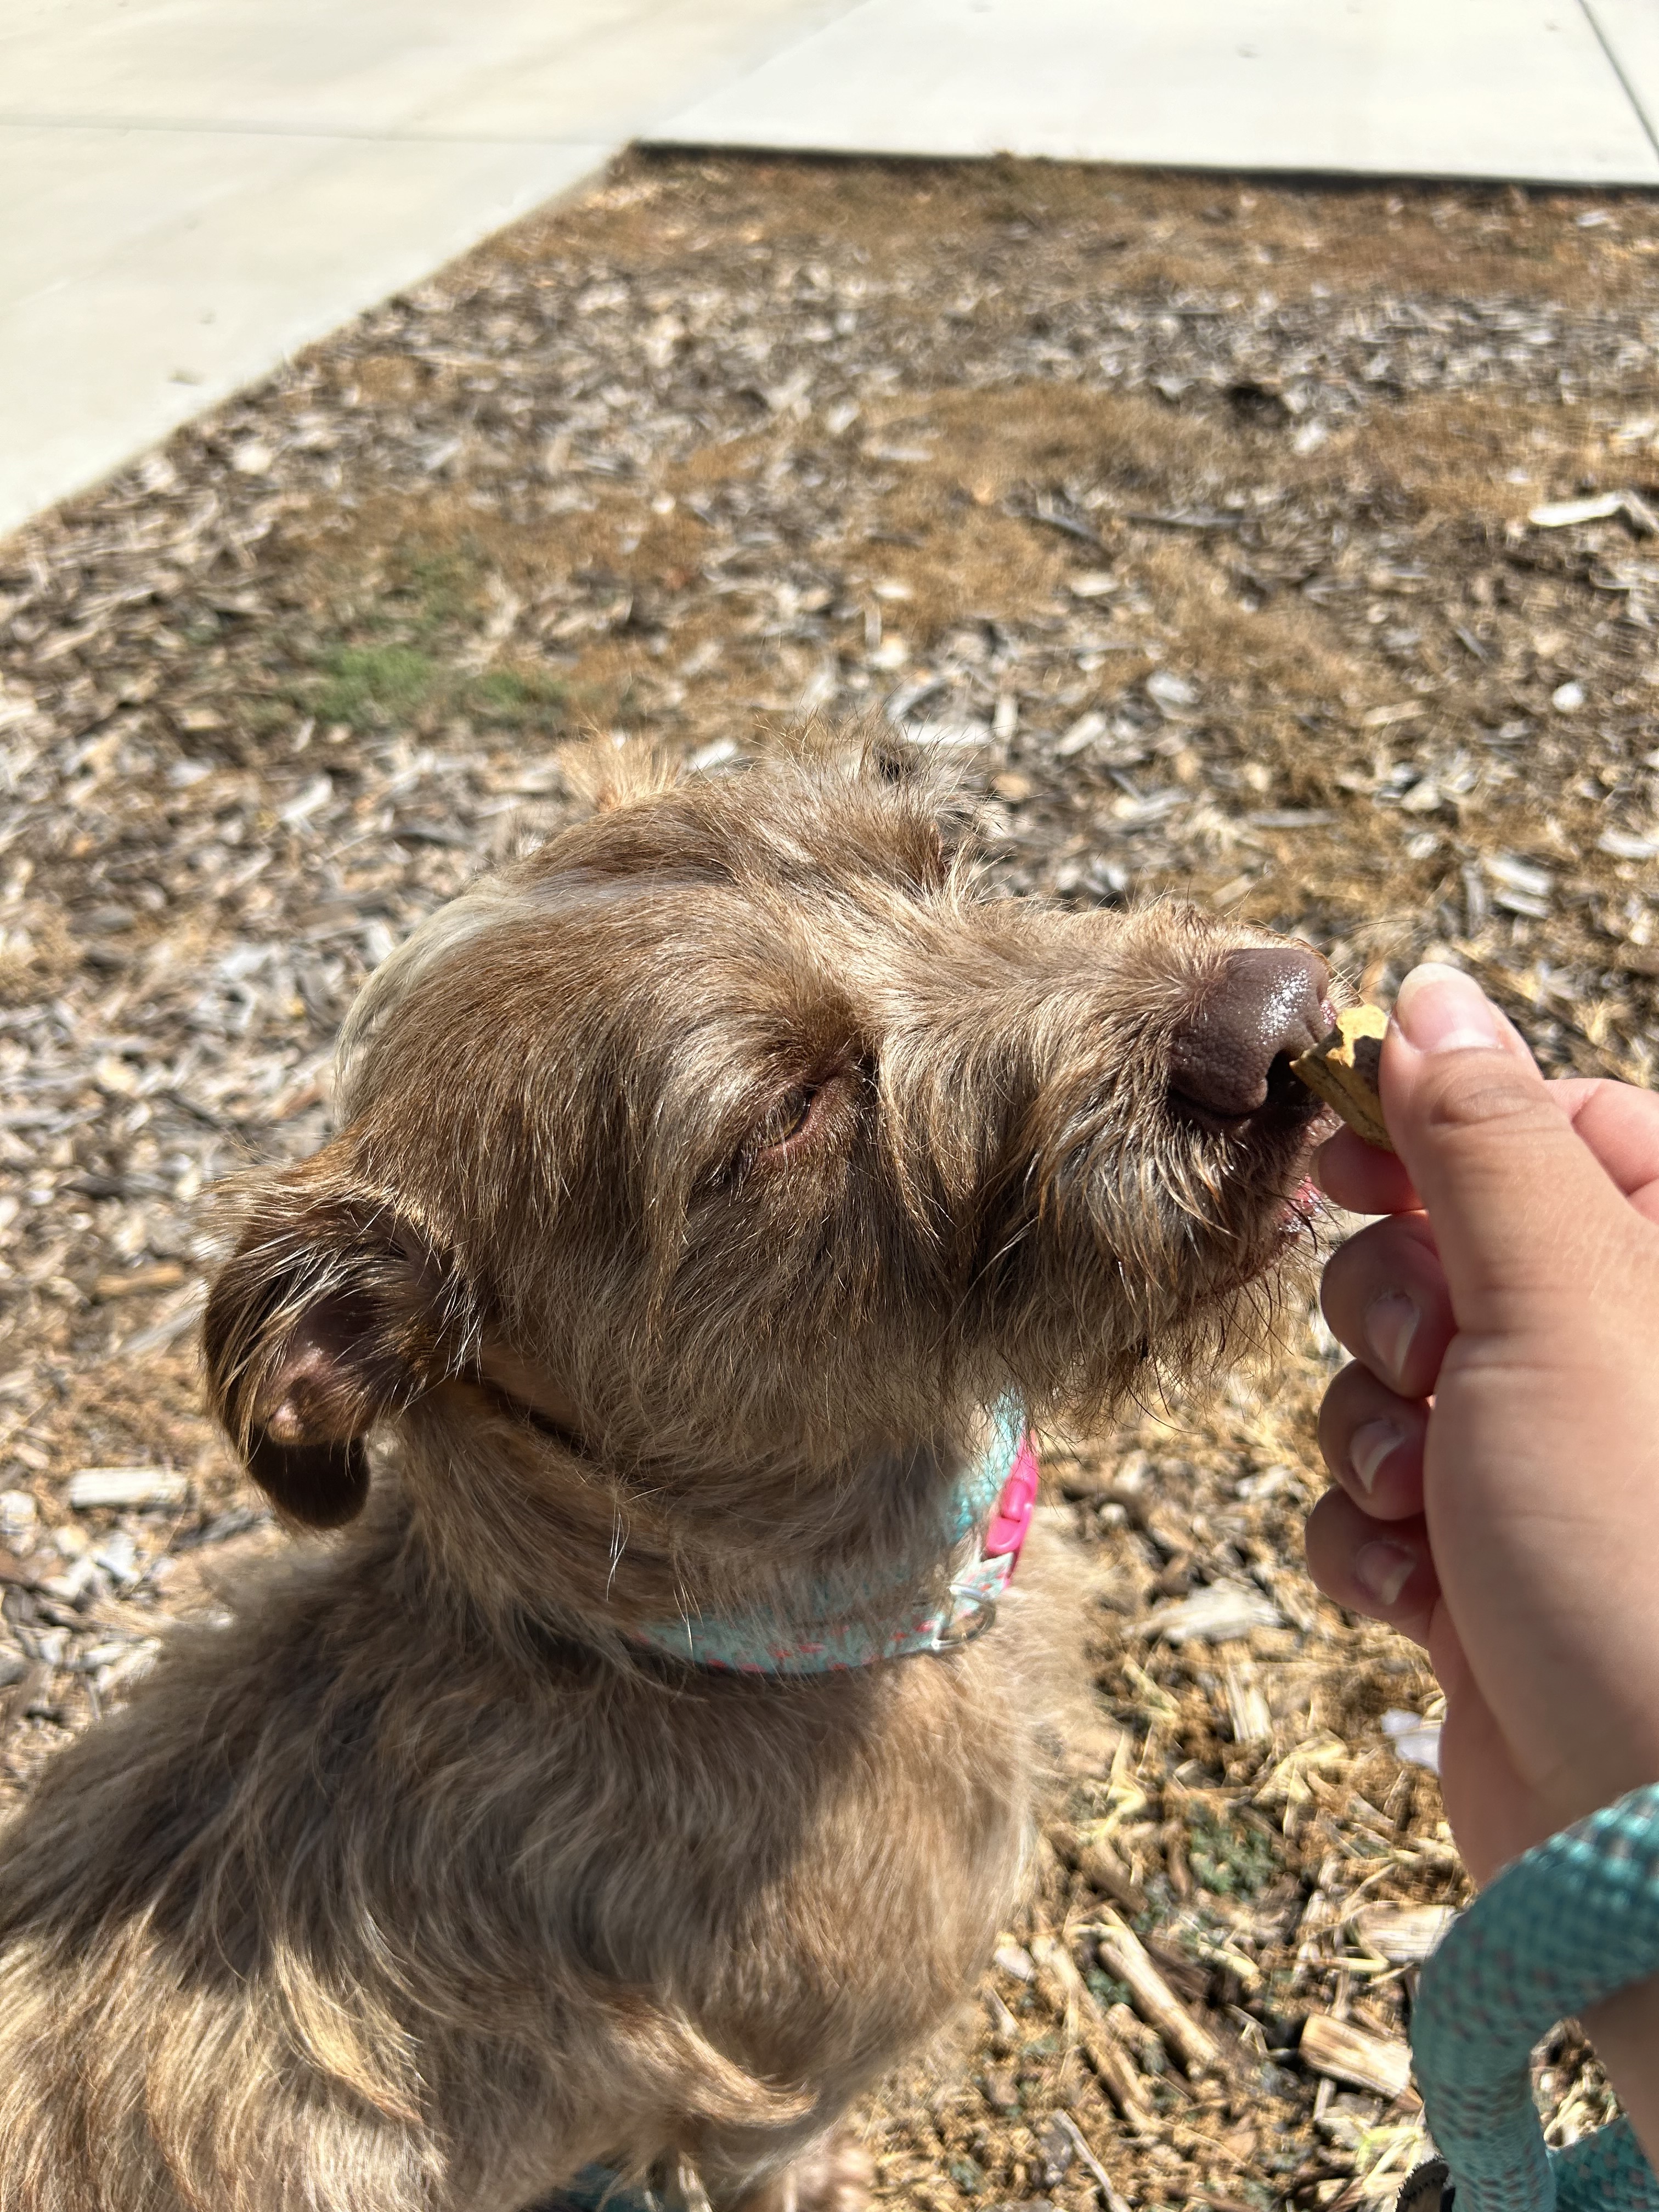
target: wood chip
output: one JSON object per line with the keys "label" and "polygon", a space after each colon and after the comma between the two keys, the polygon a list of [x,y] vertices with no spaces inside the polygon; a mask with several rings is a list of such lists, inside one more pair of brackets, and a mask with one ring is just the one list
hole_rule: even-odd
{"label": "wood chip", "polygon": [[1222,2050],[1213,2036],[1193,2015],[1178,1997],[1133,1931],[1116,1914],[1108,1913],[1096,1942],[1101,1965],[1128,1986],[1136,2008],[1154,2028],[1189,2075],[1198,2075],[1222,2065]]}
{"label": "wood chip", "polygon": [[103,1302],[178,1287],[185,1279],[184,1267],[175,1263],[163,1263],[125,1275],[111,1274],[100,1275],[94,1285],[94,1296]]}
{"label": "wood chip", "polygon": [[1224,1680],[1234,1742],[1243,1745],[1270,1741],[1273,1734],[1273,1720],[1267,1700],[1253,1663],[1247,1661],[1228,1665]]}
{"label": "wood chip", "polygon": [[1139,2075],[1065,1947],[1050,1936],[1034,1937],[1030,1948],[1039,1990],[1053,2012],[1066,2021],[1093,2069],[1127,2125],[1139,2131],[1150,2131],[1156,2120]]}
{"label": "wood chip", "polygon": [[1559,502],[1547,502],[1530,510],[1527,520],[1535,528],[1548,530],[1590,523],[1619,516],[1623,518],[1639,538],[1659,534],[1659,517],[1638,493],[1628,489]]}
{"label": "wood chip", "polygon": [[100,1508],[134,1509],[183,1504],[188,1494],[188,1478],[173,1471],[149,1467],[84,1468],[70,1478],[66,1488],[67,1503],[76,1510]]}
{"label": "wood chip", "polygon": [[1086,2167],[1101,2191],[1108,2212],[1131,2212],[1131,2209],[1112,2183],[1109,2176],[1070,2113],[1062,2112],[1055,2115],[1055,2125],[1069,2142],[1076,2155]]}
{"label": "wood chip", "polygon": [[1130,1915],[1137,1915],[1148,1911],[1148,1897],[1109,1843],[1083,1836],[1063,1823],[1056,1823],[1050,1830],[1050,1838],[1066,1863],[1074,1866],[1097,1893],[1108,1898]]}
{"label": "wood chip", "polygon": [[1411,2054],[1404,2041],[1388,2040],[1329,2015],[1313,2013],[1304,2023],[1298,2049],[1304,2063],[1316,2072],[1393,2100],[1407,2092],[1411,2083]]}
{"label": "wood chip", "polygon": [[44,1705],[53,1680],[54,1668],[44,1661],[31,1662],[23,1675],[0,1698],[0,1744],[3,1742],[14,1724],[21,1718]]}
{"label": "wood chip", "polygon": [[1219,1578],[1189,1596],[1152,1611],[1139,1626],[1140,1630],[1178,1645],[1192,1641],[1225,1643],[1246,1637],[1254,1629],[1282,1626],[1279,1610],[1256,1587],[1224,1578]]}
{"label": "wood chip", "polygon": [[189,1285],[164,1304],[161,1314],[151,1325],[131,1337],[120,1348],[121,1356],[136,1359],[166,1348],[193,1328],[207,1304],[207,1285],[198,1283]]}
{"label": "wood chip", "polygon": [[1394,1964],[1416,1964],[1429,1957],[1457,1914],[1452,1906],[1438,1905],[1412,1905],[1382,1902],[1364,1906],[1354,1916],[1354,1929],[1370,1950]]}
{"label": "wood chip", "polygon": [[1624,495],[1616,491],[1567,501],[1543,503],[1530,509],[1527,520],[1535,528],[1553,529],[1578,526],[1613,517],[1621,511]]}

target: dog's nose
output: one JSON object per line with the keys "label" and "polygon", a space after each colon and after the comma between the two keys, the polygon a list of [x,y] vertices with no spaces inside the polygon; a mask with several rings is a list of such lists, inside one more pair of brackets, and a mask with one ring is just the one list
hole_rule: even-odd
{"label": "dog's nose", "polygon": [[[1297,1055],[1313,1045],[1328,1025],[1322,1001],[1328,980],[1328,965],[1312,951],[1287,947],[1237,951],[1228,956],[1217,980],[1183,1018],[1172,1042],[1168,1072],[1171,1104],[1206,1127],[1237,1123],[1261,1112],[1281,1087],[1273,1079],[1276,1062]],[[1285,1099],[1316,1110],[1311,1093],[1304,1101],[1294,1079],[1284,1077]]]}

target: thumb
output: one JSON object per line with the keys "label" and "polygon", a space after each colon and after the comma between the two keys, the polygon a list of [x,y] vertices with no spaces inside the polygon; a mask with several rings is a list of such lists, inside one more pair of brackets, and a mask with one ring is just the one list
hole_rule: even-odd
{"label": "thumb", "polygon": [[1388,1127],[1431,1223],[1459,1329],[1482,1334],[1525,1334],[1565,1327],[1615,1242],[1622,1206],[1616,1188],[1562,1112],[1524,1046],[1471,978],[1452,967],[1430,962],[1413,969],[1401,984],[1382,1054],[1381,1086]]}

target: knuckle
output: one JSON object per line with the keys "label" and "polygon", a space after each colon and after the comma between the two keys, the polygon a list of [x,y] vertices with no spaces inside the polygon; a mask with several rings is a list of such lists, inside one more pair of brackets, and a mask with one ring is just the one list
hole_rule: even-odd
{"label": "knuckle", "polygon": [[1496,1053],[1470,1053],[1447,1056],[1449,1064],[1425,1071],[1420,1087],[1421,1123],[1425,1133],[1455,1136],[1466,1131],[1498,1129],[1518,1139],[1542,1132],[1559,1134],[1562,1119],[1543,1090],[1541,1083]]}

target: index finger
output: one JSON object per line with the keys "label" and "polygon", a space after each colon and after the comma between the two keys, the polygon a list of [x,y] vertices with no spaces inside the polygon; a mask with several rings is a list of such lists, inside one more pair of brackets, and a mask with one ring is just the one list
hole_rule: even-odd
{"label": "index finger", "polygon": [[1420,1201],[1401,1159],[1364,1142],[1352,1129],[1344,1127],[1325,1142],[1314,1155],[1310,1171],[1320,1189],[1334,1203],[1353,1212],[1375,1214],[1420,1211]]}

